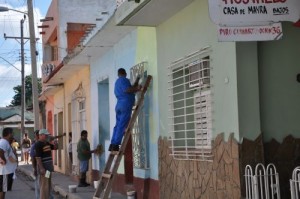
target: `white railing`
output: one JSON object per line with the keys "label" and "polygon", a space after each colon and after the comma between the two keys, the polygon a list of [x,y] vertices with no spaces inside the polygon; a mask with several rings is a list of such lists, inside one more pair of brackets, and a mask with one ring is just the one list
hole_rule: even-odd
{"label": "white railing", "polygon": [[117,4],[117,8],[118,7],[126,1],[127,0],[116,0]]}
{"label": "white railing", "polygon": [[246,199],[280,199],[279,175],[274,164],[269,164],[266,169],[263,164],[260,163],[256,165],[254,175],[250,165],[245,166],[245,175],[246,195]]}
{"label": "white railing", "polygon": [[299,199],[300,193],[300,166],[299,166],[295,168],[292,174],[292,179],[290,181],[290,187],[291,195],[291,199]]}

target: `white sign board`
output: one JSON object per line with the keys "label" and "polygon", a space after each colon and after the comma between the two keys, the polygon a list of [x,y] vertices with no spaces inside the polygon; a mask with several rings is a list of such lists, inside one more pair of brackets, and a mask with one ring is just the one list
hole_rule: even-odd
{"label": "white sign board", "polygon": [[211,19],[215,24],[222,26],[243,26],[262,25],[266,25],[275,22],[286,21],[297,22],[300,18],[300,0],[209,0],[209,11]]}
{"label": "white sign board", "polygon": [[283,34],[282,33],[282,28],[281,23],[275,23],[271,25],[262,26],[234,27],[219,27],[218,30],[218,37],[219,41],[257,41],[276,40],[281,39]]}

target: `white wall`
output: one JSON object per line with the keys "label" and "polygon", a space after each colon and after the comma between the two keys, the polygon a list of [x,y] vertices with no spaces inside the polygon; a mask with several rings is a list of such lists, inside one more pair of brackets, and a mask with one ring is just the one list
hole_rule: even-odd
{"label": "white wall", "polygon": [[[66,29],[67,31],[67,23],[81,23],[94,24],[98,26],[96,27],[101,27],[113,13],[116,7],[116,0],[107,0],[103,1],[97,0],[90,0],[86,1],[78,0],[63,0],[58,2],[58,6],[59,10],[58,13],[59,17],[58,34],[58,41],[60,45],[59,52],[59,60],[62,60],[67,54],[66,50],[67,44]],[[102,21],[96,21],[97,18],[102,18]],[[108,14],[102,14],[102,12],[108,12]]]}

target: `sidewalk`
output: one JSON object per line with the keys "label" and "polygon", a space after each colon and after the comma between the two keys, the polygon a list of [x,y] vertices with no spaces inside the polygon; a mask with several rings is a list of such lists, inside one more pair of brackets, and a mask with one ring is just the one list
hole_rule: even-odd
{"label": "sidewalk", "polygon": [[[72,199],[92,199],[95,192],[95,190],[93,186],[85,187],[77,187],[77,192],[75,193],[69,193],[69,189],[68,186],[71,185],[77,185],[77,183],[72,180],[71,177],[57,172],[53,172],[52,179],[52,183],[54,191],[65,198]],[[17,169],[19,171],[32,178],[34,178],[33,172],[32,169],[32,165],[19,165]],[[112,193],[111,198],[112,199],[126,199],[127,197],[118,193]]]}

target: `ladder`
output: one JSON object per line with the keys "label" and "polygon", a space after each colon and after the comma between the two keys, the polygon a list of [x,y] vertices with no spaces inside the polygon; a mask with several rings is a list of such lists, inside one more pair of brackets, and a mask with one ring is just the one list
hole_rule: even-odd
{"label": "ladder", "polygon": [[125,131],[123,140],[120,148],[119,151],[111,151],[107,160],[105,168],[100,178],[100,182],[94,194],[93,199],[106,199],[108,198],[111,191],[112,185],[118,169],[120,163],[126,147],[129,139],[130,139],[132,130],[135,122],[143,105],[144,99],[145,94],[150,84],[152,79],[152,75],[148,75],[145,82],[143,87],[140,93],[140,95],[135,108],[132,114],[131,118],[127,127]]}

